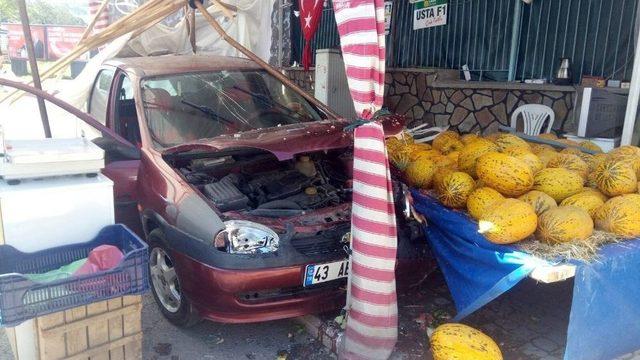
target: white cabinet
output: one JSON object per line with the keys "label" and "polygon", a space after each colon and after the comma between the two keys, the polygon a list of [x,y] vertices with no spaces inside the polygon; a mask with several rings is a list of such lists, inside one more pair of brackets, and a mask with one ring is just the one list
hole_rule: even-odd
{"label": "white cabinet", "polygon": [[24,252],[32,252],[58,246],[85,242],[91,240],[103,227],[114,223],[113,181],[100,174],[93,177],[83,175],[21,180],[19,184],[11,185],[0,179],[0,244],[4,243]]}

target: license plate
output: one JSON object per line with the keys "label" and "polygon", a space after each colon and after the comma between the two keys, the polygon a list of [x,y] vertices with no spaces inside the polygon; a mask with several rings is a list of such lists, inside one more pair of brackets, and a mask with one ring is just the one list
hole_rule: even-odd
{"label": "license plate", "polygon": [[305,277],[303,283],[304,286],[308,286],[347,277],[349,273],[349,259],[321,264],[311,264],[306,266]]}

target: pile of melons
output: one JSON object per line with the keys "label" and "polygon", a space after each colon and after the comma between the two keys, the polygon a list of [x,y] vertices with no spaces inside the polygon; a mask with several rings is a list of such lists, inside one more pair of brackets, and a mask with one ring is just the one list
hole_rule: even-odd
{"label": "pile of melons", "polygon": [[412,187],[430,191],[447,207],[466,210],[479,224],[479,230],[489,241],[502,244],[513,243],[534,235],[536,239],[550,243],[558,243],[583,240],[591,236],[595,228],[622,237],[631,238],[640,236],[640,195],[637,190],[640,176],[640,148],[633,146],[623,146],[605,154],[596,144],[586,141],[579,143],[545,134],[540,137],[595,151],[595,155],[588,154],[572,146],[559,151],[550,145],[530,143],[512,134],[499,133],[483,136],[446,131],[437,136],[430,144],[414,142],[407,134],[387,140],[387,149],[391,163],[404,173],[406,182]]}

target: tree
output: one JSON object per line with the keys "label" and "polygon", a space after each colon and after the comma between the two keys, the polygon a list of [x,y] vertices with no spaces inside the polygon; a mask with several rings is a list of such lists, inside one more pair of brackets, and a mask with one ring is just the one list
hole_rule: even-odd
{"label": "tree", "polygon": [[19,18],[17,4],[15,0],[0,0],[0,22],[19,22]]}
{"label": "tree", "polygon": [[[45,0],[27,0],[27,9],[29,14],[30,24],[73,25],[85,25],[85,23],[81,18],[74,16],[65,6],[50,3]],[[0,22],[20,22],[18,9],[16,4],[16,0],[0,0]]]}

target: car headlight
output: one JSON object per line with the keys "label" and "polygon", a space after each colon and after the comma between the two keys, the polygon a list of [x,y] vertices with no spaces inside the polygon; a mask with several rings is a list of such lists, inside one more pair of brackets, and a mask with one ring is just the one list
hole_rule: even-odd
{"label": "car headlight", "polygon": [[268,253],[277,251],[279,243],[279,236],[272,230],[266,226],[249,221],[241,220],[231,220],[224,222],[226,228],[219,232],[214,241],[214,246],[220,250],[224,250],[230,253],[243,254]]}

